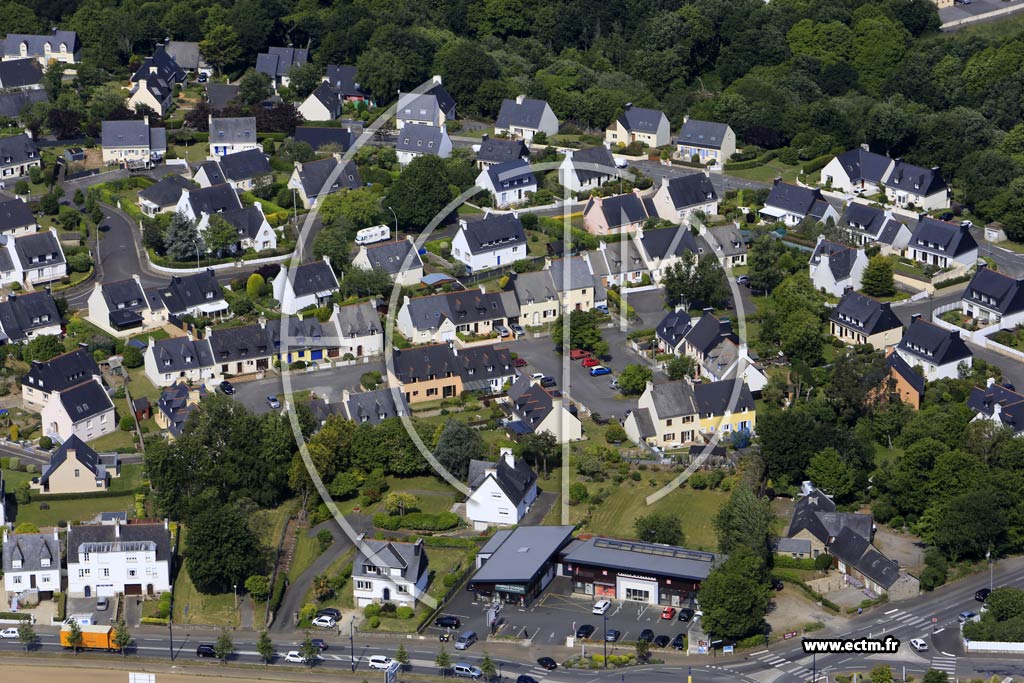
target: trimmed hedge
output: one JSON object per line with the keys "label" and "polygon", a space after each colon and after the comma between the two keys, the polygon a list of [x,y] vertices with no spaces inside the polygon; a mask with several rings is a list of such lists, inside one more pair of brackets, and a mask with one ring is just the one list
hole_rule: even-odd
{"label": "trimmed hedge", "polygon": [[143,617],[139,622],[143,625],[168,626],[170,620],[166,618],[153,617]]}
{"label": "trimmed hedge", "polygon": [[773,559],[774,568],[787,569],[795,569],[812,570],[816,569],[815,564],[815,560],[811,558],[802,559],[776,555]]}
{"label": "trimmed hedge", "polygon": [[14,620],[27,621],[31,620],[31,615],[27,613],[0,612],[0,619],[9,620]]}
{"label": "trimmed hedge", "polygon": [[[145,487],[141,486],[133,489],[122,491],[101,491],[77,493],[55,494],[41,494],[37,492],[33,492],[34,499],[40,502],[49,501],[61,501],[87,499],[106,498],[119,497],[127,495],[144,494],[149,490]],[[135,453],[137,449],[133,449],[127,452]]]}
{"label": "trimmed hedge", "polygon": [[724,170],[745,170],[755,168],[763,165],[774,159],[778,156],[778,150],[770,150],[760,157],[752,160],[740,162],[726,162],[724,166]]}
{"label": "trimmed hedge", "polygon": [[374,526],[382,529],[389,530],[407,529],[429,531],[442,531],[454,528],[459,525],[459,517],[453,512],[444,512],[435,514],[429,513],[417,512],[404,515],[388,515],[384,513],[375,514],[373,518]]}
{"label": "trimmed hedge", "polygon": [[831,161],[836,155],[832,153],[829,153],[802,163],[802,167],[804,174],[809,174],[817,171],[821,169]]}
{"label": "trimmed hedge", "polygon": [[953,286],[954,285],[969,281],[973,278],[973,274],[966,274],[958,277],[945,280],[933,286],[937,289],[941,289]]}
{"label": "trimmed hedge", "polygon": [[277,612],[283,599],[284,594],[287,586],[287,578],[284,572],[279,572],[275,581],[270,600],[269,605],[270,612],[275,613]]}

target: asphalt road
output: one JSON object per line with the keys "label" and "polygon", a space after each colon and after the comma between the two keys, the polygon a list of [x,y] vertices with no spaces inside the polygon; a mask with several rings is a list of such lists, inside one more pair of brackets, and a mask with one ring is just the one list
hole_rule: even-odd
{"label": "asphalt road", "polygon": [[[667,166],[655,161],[642,160],[630,163],[656,180],[686,176],[701,172],[699,169],[681,166]],[[727,175],[720,172],[712,172],[710,178],[717,193],[721,196],[726,190],[741,189],[760,189],[770,187],[769,183],[748,180]]]}
{"label": "asphalt road", "polygon": [[[341,401],[342,389],[358,390],[361,374],[375,370],[385,374],[385,365],[383,360],[376,360],[372,362],[315,371],[290,371],[292,392],[312,391],[317,397],[328,396],[331,403]],[[236,390],[234,398],[252,411],[259,413],[267,412],[271,410],[266,398],[271,395],[282,397],[284,390],[283,380],[280,375],[274,375],[264,379],[233,383]]]}

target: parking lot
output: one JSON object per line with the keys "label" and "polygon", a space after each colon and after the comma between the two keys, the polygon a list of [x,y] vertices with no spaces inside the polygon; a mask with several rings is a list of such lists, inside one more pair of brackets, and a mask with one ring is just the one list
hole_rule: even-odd
{"label": "parking lot", "polygon": [[[513,605],[502,605],[497,634],[531,639],[535,645],[564,645],[567,637],[574,634],[579,627],[585,624],[593,626],[595,631],[588,641],[599,645],[603,642],[604,617],[592,613],[597,598],[573,594],[568,577],[556,577],[542,596],[531,605],[523,609]],[[692,623],[661,619],[662,607],[633,602],[614,601],[606,613],[608,630],[615,629],[621,633],[616,643],[609,643],[609,653],[634,652],[634,643],[643,629],[651,629],[656,636],[664,635],[673,638],[680,633],[687,634]],[[451,600],[443,614],[459,617],[462,622],[461,630],[474,630],[482,640],[489,632],[486,621],[486,613],[490,603],[485,599],[479,599],[472,591],[463,591]],[[432,626],[427,631],[428,635],[438,636],[446,630]]]}
{"label": "parking lot", "polygon": [[66,606],[66,615],[89,614],[92,616],[92,623],[96,625],[110,625],[117,608],[117,598],[113,597],[109,598],[109,605],[106,610],[100,611],[96,610],[97,602],[97,597],[72,597],[68,596]]}

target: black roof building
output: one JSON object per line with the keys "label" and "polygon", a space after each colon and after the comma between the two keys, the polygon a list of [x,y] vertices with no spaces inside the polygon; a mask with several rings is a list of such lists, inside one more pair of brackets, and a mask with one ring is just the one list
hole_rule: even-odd
{"label": "black roof building", "polygon": [[850,278],[852,270],[858,255],[858,250],[850,246],[841,244],[819,237],[814,251],[811,256],[809,263],[817,267],[826,266],[830,270],[834,280],[838,282]]}
{"label": "black roof building", "polygon": [[856,292],[846,292],[830,315],[830,321],[869,336],[902,327],[900,320],[891,310],[889,302],[881,302]]}
{"label": "black roof building", "polygon": [[187,337],[175,337],[153,341],[151,345],[158,372],[163,373],[174,373],[203,368],[212,366],[214,362],[209,340],[199,340],[195,341]]}
{"label": "black roof building", "polygon": [[408,268],[422,268],[422,259],[411,240],[404,239],[391,242],[379,243],[363,247],[372,269],[385,272],[393,276],[405,269],[404,265],[411,252],[412,256]]}
{"label": "black roof building", "polygon": [[554,401],[552,395],[538,383],[534,383],[527,375],[520,375],[508,390],[508,398],[511,403],[512,409],[518,419],[532,432],[541,425],[554,408]]}
{"label": "black roof building", "polygon": [[937,366],[960,362],[972,358],[972,354],[956,330],[947,330],[922,319],[916,313],[897,348],[913,357]]}
{"label": "black roof building", "polygon": [[266,155],[259,149],[252,149],[221,156],[217,162],[225,179],[236,182],[255,178],[273,173]]}
{"label": "black roof building", "polygon": [[616,230],[622,227],[644,222],[647,218],[659,216],[651,198],[639,196],[637,192],[631,192],[600,198],[592,195],[588,200],[583,212],[584,216],[588,216],[592,211],[600,211],[609,229]]}
{"label": "black roof building", "polygon": [[730,408],[733,412],[751,411],[755,409],[755,404],[751,392],[745,383],[742,384],[735,405],[730,405],[736,382],[732,379],[727,379],[714,382],[693,384],[693,398],[695,407],[701,416],[723,415]]}
{"label": "black roof building", "polygon": [[42,80],[42,68],[37,59],[30,57],[22,59],[8,60],[0,62],[0,88],[9,89],[28,88],[40,84]]}
{"label": "black roof building", "polygon": [[[394,391],[390,388],[383,388],[370,391],[349,393],[343,404],[346,415],[349,420],[359,423],[365,422],[376,425],[387,419],[410,415],[411,411],[402,393]],[[398,404],[395,398],[396,392],[398,396]]]}
{"label": "black roof building", "polygon": [[681,256],[688,251],[695,255],[700,253],[696,240],[688,228],[681,226],[677,227],[643,231],[640,241],[646,254],[653,259],[668,259]]}
{"label": "black roof building", "polygon": [[883,589],[887,590],[900,578],[899,567],[897,563],[887,558],[871,545],[870,541],[847,526],[839,532],[829,545],[829,553],[845,564],[855,569]]}
{"label": "black roof building", "polygon": [[33,140],[25,133],[0,139],[0,166],[22,165],[40,160],[38,149]]}
{"label": "black roof building", "polygon": [[95,477],[96,481],[105,481],[107,475],[105,466],[101,462],[97,453],[76,435],[73,434],[51,454],[49,463],[40,477],[39,482],[45,489],[52,474],[70,458],[76,461]]}
{"label": "black roof building", "polygon": [[888,156],[870,152],[862,147],[858,147],[846,151],[836,156],[851,182],[866,181],[877,185],[883,181],[892,161]]}
{"label": "black roof building", "polygon": [[47,100],[48,96],[44,89],[29,89],[0,93],[0,115],[12,119],[20,119],[25,110],[33,105]]}
{"label": "black roof building", "polygon": [[297,126],[293,137],[296,142],[303,142],[309,144],[314,151],[329,146],[337,146],[342,151],[348,150],[353,144],[355,137],[350,131],[339,127]]}
{"label": "black roof building", "polygon": [[304,64],[309,61],[308,50],[303,48],[285,47],[269,47],[268,52],[258,54],[255,68],[257,72],[266,74],[274,80],[287,76],[292,67]]}
{"label": "black roof building", "polygon": [[265,359],[274,353],[275,349],[272,339],[265,324],[256,323],[244,326],[214,329],[208,335],[208,339],[215,362],[220,363],[256,359]]}
{"label": "black roof building", "polygon": [[802,187],[784,182],[776,178],[765,202],[765,206],[774,207],[795,215],[821,217],[815,214],[816,204],[822,200],[820,190]]}
{"label": "black roof building", "polygon": [[25,202],[19,199],[12,198],[0,200],[0,234],[7,234],[35,227],[36,221],[31,210]]}
{"label": "black roof building", "polygon": [[183,276],[173,276],[166,287],[148,290],[147,295],[150,301],[150,305],[155,308],[163,307],[172,315],[182,314],[195,307],[224,301],[223,291],[212,269],[207,269],[201,272]]}
{"label": "black roof building", "polygon": [[591,147],[572,151],[570,160],[572,167],[570,172],[574,173],[579,183],[583,184],[594,180],[609,179],[616,174],[615,163],[610,150],[602,144]]}
{"label": "black roof building", "polygon": [[447,344],[436,344],[410,348],[405,350],[395,349],[392,353],[394,372],[400,383],[413,383],[433,378],[461,376],[461,365],[451,347]]}
{"label": "black roof building", "polygon": [[236,85],[209,82],[206,85],[206,98],[211,110],[215,113],[220,113],[233,103],[237,103],[240,91],[240,87]]}
{"label": "black roof building", "polygon": [[324,190],[324,186],[331,174],[342,163],[337,157],[331,156],[325,159],[297,164],[296,169],[304,192],[309,201],[313,201],[322,194],[329,194],[341,189],[356,189],[362,186],[362,181],[355,163],[351,159],[346,163],[330,186]]}
{"label": "black roof building", "polygon": [[320,259],[287,270],[286,276],[296,297],[326,292],[338,290],[338,281],[328,261]]}
{"label": "black roof building", "polygon": [[519,217],[512,213],[490,214],[480,220],[462,222],[460,227],[465,237],[467,245],[472,254],[480,254],[505,248],[515,245],[526,245],[526,235]]}
{"label": "black roof building", "polygon": [[677,209],[704,204],[711,201],[717,201],[717,194],[708,176],[703,173],[695,173],[663,180],[667,186],[666,190],[673,206]]}
{"label": "black roof building", "polygon": [[512,160],[493,165],[487,168],[486,172],[495,191],[500,191],[524,187],[536,187],[537,181],[528,162],[521,160]]}
{"label": "black roof building", "polygon": [[63,391],[79,384],[88,379],[101,376],[101,372],[93,357],[86,349],[80,348],[44,361],[33,360],[30,369],[21,379],[21,383],[47,393]]}
{"label": "black roof building", "polygon": [[974,412],[998,421],[1018,433],[1024,431],[1024,395],[1011,388],[999,384],[990,378],[985,387],[975,387],[968,398],[967,405]]}
{"label": "black roof building", "polygon": [[39,291],[30,293],[16,295],[12,293],[5,302],[0,302],[0,327],[3,333],[8,339],[19,342],[28,339],[29,335],[42,328],[60,324],[61,320],[55,301],[48,291]]}
{"label": "black roof building", "polygon": [[[170,562],[172,553],[171,536],[166,523],[105,524],[77,525],[69,527],[67,541],[67,560],[69,565],[81,562],[80,555],[84,553],[123,552],[129,548],[129,544],[143,544],[155,552],[155,562]],[[144,583],[140,577],[139,582]]]}
{"label": "black roof building", "polygon": [[913,195],[927,196],[940,192],[946,191],[947,187],[940,174],[938,166],[929,169],[913,165],[905,162],[900,159],[896,159],[892,170],[885,181],[886,187],[895,190],[901,190]]}
{"label": "black roof building", "polygon": [[911,245],[916,249],[952,259],[978,249],[978,245],[967,226],[941,221],[926,215],[922,215],[919,221],[911,239]]}
{"label": "black roof building", "polygon": [[727,124],[687,118],[682,127],[677,139],[677,144],[714,149],[720,149],[729,128]]}
{"label": "black roof building", "polygon": [[531,129],[536,129],[540,127],[547,103],[543,100],[521,97],[514,99],[503,99],[495,124],[495,128],[508,129],[516,127]]}
{"label": "black roof building", "polygon": [[475,491],[489,478],[493,478],[501,490],[513,504],[518,506],[522,501],[536,485],[537,478],[535,473],[524,458],[515,458],[508,449],[507,454],[503,452],[496,463],[488,460],[471,460],[469,464],[468,479],[468,486],[471,491]]}
{"label": "black roof building", "polygon": [[705,310],[700,319],[691,326],[685,337],[686,342],[694,348],[700,354],[705,356],[722,343],[728,340],[735,344],[739,343],[738,338],[732,330],[731,321],[715,317],[710,310]]}
{"label": "black roof building", "polygon": [[1015,279],[984,266],[980,266],[969,284],[962,297],[964,301],[998,312],[1002,316],[1018,313],[1024,310],[1024,281]]}
{"label": "black roof building", "polygon": [[530,155],[529,149],[522,140],[513,139],[492,138],[483,134],[477,155],[477,161],[482,164],[497,164],[518,159],[528,160]]}
{"label": "black roof building", "polygon": [[140,199],[151,203],[161,209],[176,206],[184,189],[194,193],[199,189],[198,185],[180,175],[169,175],[139,192]]}
{"label": "black roof building", "polygon": [[114,408],[112,400],[98,379],[90,378],[88,380],[64,390],[59,393],[59,399],[65,411],[74,423],[94,417]]}
{"label": "black roof building", "polygon": [[688,313],[683,310],[669,312],[661,321],[656,329],[656,333],[659,339],[663,341],[668,348],[675,349],[684,340],[692,325],[692,320]]}
{"label": "black roof building", "polygon": [[328,65],[326,68],[326,80],[329,85],[340,92],[346,98],[365,98],[370,97],[368,93],[360,84],[358,74],[357,67],[352,65]]}

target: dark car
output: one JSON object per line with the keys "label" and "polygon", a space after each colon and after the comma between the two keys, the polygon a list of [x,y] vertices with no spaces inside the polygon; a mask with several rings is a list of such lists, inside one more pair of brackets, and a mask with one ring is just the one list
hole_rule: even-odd
{"label": "dark car", "polygon": [[553,658],[549,657],[542,657],[537,660],[538,665],[546,670],[551,671],[557,669],[557,664]]}
{"label": "dark car", "polygon": [[649,643],[653,641],[655,637],[654,632],[650,629],[643,629],[639,635],[638,640]]}
{"label": "dark car", "polygon": [[940,213],[939,219],[943,221],[949,221],[953,219],[954,217],[954,213],[950,212],[945,212],[941,214]]}
{"label": "dark car", "polygon": [[985,602],[991,593],[992,591],[987,588],[983,588],[975,592],[975,599],[980,602]]}
{"label": "dark car", "polygon": [[545,388],[553,387],[557,385],[556,379],[552,376],[544,376],[541,380],[541,386]]}
{"label": "dark car", "polygon": [[313,646],[318,648],[318,650],[322,652],[327,650],[328,646],[324,640],[319,638],[310,639]]}
{"label": "dark car", "polygon": [[203,644],[197,645],[196,653],[197,657],[216,657],[216,653],[213,644]]}
{"label": "dark car", "polygon": [[778,591],[782,591],[784,588],[784,582],[777,578],[771,578],[771,586],[773,590]]}
{"label": "dark car", "polygon": [[680,608],[679,612],[677,617],[679,621],[686,622],[693,618],[695,611],[689,608]]}
{"label": "dark car", "polygon": [[524,674],[516,678],[516,683],[540,683],[536,679],[528,675]]}
{"label": "dark car", "polygon": [[513,367],[523,367],[528,364],[525,358],[519,357],[513,360]]}
{"label": "dark car", "polygon": [[621,635],[620,631],[616,629],[607,629],[605,636],[605,642],[617,642]]}
{"label": "dark car", "polygon": [[680,633],[675,636],[672,641],[671,644],[672,647],[677,650],[683,650],[685,645],[685,638],[684,634]]}
{"label": "dark car", "polygon": [[442,628],[457,629],[461,627],[461,621],[456,617],[448,615],[439,617],[435,621],[435,626]]}
{"label": "dark car", "polygon": [[589,639],[595,630],[594,626],[588,624],[584,624],[579,627],[576,632],[576,638],[583,639]]}
{"label": "dark car", "polygon": [[204,72],[200,72],[197,77],[197,82],[200,83],[204,83],[208,82],[208,74]]}
{"label": "dark car", "polygon": [[229,381],[225,380],[220,383],[219,387],[221,392],[226,395],[230,396],[235,394],[235,389]]}
{"label": "dark car", "polygon": [[316,614],[317,617],[322,616],[328,616],[332,618],[336,621],[341,621],[341,613],[339,609],[333,608],[324,608],[317,611]]}
{"label": "dark car", "polygon": [[655,638],[653,642],[655,646],[660,648],[664,648],[668,646],[671,640],[669,636],[665,635],[660,635]]}

